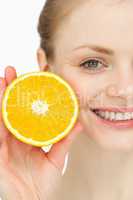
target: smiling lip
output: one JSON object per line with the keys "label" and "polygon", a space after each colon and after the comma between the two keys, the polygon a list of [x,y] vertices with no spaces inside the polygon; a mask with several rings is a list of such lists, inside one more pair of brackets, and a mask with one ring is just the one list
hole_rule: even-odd
{"label": "smiling lip", "polygon": [[133,112],[133,108],[113,108],[115,107],[107,108],[100,108],[102,107],[99,108],[91,109],[92,113],[94,116],[98,124],[103,126],[104,125],[111,126],[111,127],[120,129],[127,128],[133,128],[133,119],[129,120],[123,120],[115,121],[111,121],[101,118],[95,114],[92,110],[98,110],[105,111],[120,112]]}
{"label": "smiling lip", "polygon": [[117,112],[133,112],[133,107],[131,108],[126,108],[112,107],[97,107],[95,108],[90,109],[93,110],[99,110],[104,111]]}

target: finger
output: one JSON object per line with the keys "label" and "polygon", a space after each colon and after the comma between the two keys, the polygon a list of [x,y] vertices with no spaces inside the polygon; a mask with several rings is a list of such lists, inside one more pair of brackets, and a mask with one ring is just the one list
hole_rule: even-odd
{"label": "finger", "polygon": [[2,103],[3,95],[7,85],[5,78],[0,77],[0,143],[2,143],[2,142],[6,136],[7,134],[5,130],[5,128],[2,117]]}
{"label": "finger", "polygon": [[64,166],[65,158],[67,154],[69,151],[70,147],[72,144],[72,143],[78,134],[83,128],[80,122],[77,122],[71,131],[72,132],[67,135],[67,136],[57,143],[56,143],[53,145],[48,153],[46,153],[47,158],[58,168],[62,171],[62,170]]}
{"label": "finger", "polygon": [[8,85],[13,81],[11,80],[14,80],[17,76],[16,69],[15,68],[11,66],[7,66],[5,69],[5,78]]}
{"label": "finger", "polygon": [[0,114],[1,116],[2,105],[2,101],[3,95],[7,85],[6,82],[5,78],[0,77]]}

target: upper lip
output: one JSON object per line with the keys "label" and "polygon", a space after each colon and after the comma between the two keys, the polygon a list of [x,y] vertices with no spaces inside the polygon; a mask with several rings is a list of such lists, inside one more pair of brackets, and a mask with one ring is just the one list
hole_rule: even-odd
{"label": "upper lip", "polygon": [[133,106],[132,108],[128,108],[124,107],[126,108],[122,107],[124,108],[116,107],[95,107],[97,108],[92,108],[90,109],[94,111],[95,110],[108,111],[109,111],[112,112],[110,111],[115,112],[133,112]]}

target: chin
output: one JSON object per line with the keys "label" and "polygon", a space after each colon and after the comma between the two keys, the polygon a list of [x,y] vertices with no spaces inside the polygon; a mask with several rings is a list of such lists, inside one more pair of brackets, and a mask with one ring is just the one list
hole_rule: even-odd
{"label": "chin", "polygon": [[107,152],[108,151],[113,152],[117,152],[124,153],[133,151],[133,136],[131,139],[130,134],[130,132],[128,136],[126,135],[122,137],[119,135],[116,136],[114,132],[113,131],[111,135],[111,132],[107,133],[109,132],[99,134],[99,131],[94,130],[87,127],[85,127],[84,130],[85,130],[85,134],[87,135],[90,141],[94,144],[94,148],[98,148],[99,150]]}
{"label": "chin", "polygon": [[121,152],[125,153],[123,152],[129,152],[133,151],[133,140],[132,142],[125,138],[119,139],[117,137],[115,141],[113,137],[112,139],[110,138],[93,138],[94,142],[99,146],[99,148],[105,151],[110,151]]}
{"label": "chin", "polygon": [[102,124],[92,111],[88,110],[90,111],[81,111],[80,118],[80,122],[81,120],[84,127],[85,133],[96,146],[96,148],[98,148],[105,151],[109,151],[127,152],[133,151],[133,129],[132,127],[128,128],[123,128],[111,126],[110,124]]}

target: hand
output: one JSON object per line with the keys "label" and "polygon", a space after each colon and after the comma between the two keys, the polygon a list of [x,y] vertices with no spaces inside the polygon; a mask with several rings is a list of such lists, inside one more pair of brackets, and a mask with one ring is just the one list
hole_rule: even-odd
{"label": "hand", "polygon": [[0,195],[2,199],[17,200],[21,199],[24,200],[28,200],[30,199],[35,200],[39,199],[46,200],[50,197],[53,192],[58,184],[59,181],[62,176],[62,170],[64,165],[65,157],[69,150],[71,144],[78,132],[82,130],[81,123],[77,122],[71,132],[67,136],[57,143],[53,145],[49,152],[44,152],[42,148],[32,146],[21,142],[14,137],[5,126],[2,119],[1,108],[2,99],[4,92],[6,88],[17,76],[16,71],[14,67],[8,66],[5,70],[5,78],[0,77]]}

